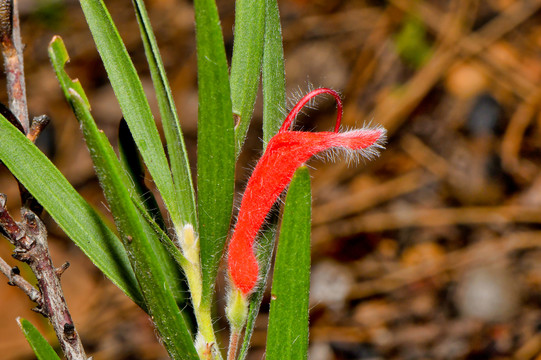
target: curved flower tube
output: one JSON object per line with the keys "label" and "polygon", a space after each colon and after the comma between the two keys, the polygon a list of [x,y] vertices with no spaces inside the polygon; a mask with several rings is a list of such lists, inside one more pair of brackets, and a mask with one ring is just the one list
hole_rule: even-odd
{"label": "curved flower tube", "polygon": [[[310,92],[301,99],[290,112],[277,134],[271,138],[263,155],[258,162],[248,182],[241,203],[236,226],[229,244],[228,257],[228,268],[233,287],[239,290],[244,296],[248,296],[254,289],[257,283],[259,275],[259,267],[254,252],[253,245],[258,233],[274,203],[291,181],[295,171],[314,155],[330,149],[336,148],[350,152],[358,153],[362,156],[368,156],[377,154],[377,149],[382,147],[385,137],[385,128],[359,129],[341,133],[338,132],[342,113],[342,104],[339,94],[332,89],[320,88]],[[315,132],[293,131],[289,129],[300,111],[313,97],[324,93],[332,95],[337,101],[338,114],[334,132]]]}

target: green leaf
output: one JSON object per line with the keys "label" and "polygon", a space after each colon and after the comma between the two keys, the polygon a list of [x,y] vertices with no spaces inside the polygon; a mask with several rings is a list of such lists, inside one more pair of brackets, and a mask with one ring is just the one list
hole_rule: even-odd
{"label": "green leaf", "polygon": [[280,110],[285,108],[285,76],[283,51],[280,18],[277,0],[265,0],[266,4],[264,49],[263,54],[262,77],[263,101],[263,139],[265,146],[269,141],[278,131],[283,121],[283,115]]}
{"label": "green leaf", "polygon": [[310,176],[307,168],[303,167],[296,172],[287,194],[278,245],[272,285],[266,355],[266,360],[298,360],[307,358],[308,344],[308,317],[310,277],[310,241],[311,209]]}
{"label": "green leaf", "polygon": [[26,338],[28,342],[32,348],[38,360],[60,360],[60,358],[51,346],[47,341],[35,327],[27,320],[19,317],[17,321]]}
{"label": "green leaf", "polygon": [[146,210],[146,211],[162,229],[167,229],[157,201],[152,192],[147,186],[145,182],[146,173],[137,147],[129,129],[124,119],[122,119],[119,125],[118,138],[119,155],[121,163],[126,173],[131,180],[130,189],[133,198],[136,198]]}
{"label": "green leaf", "polygon": [[171,290],[171,286],[164,286],[170,281],[164,273],[165,269],[154,246],[159,243],[159,238],[153,239],[149,237],[156,234],[151,230],[147,232],[144,226],[145,221],[139,214],[137,209],[133,203],[127,187],[129,180],[122,167],[112,147],[103,132],[98,129],[90,113],[90,107],[79,83],[75,88],[71,86],[74,82],[63,72],[63,67],[67,59],[65,49],[60,38],[56,38],[50,48],[51,57],[63,89],[79,121],[102,187],[136,276],[142,290],[148,310],[166,348],[173,359],[198,359],[191,335],[183,318]]}
{"label": "green leaf", "polygon": [[[158,224],[162,229],[166,229],[165,223],[156,200],[150,189],[146,185],[144,180],[145,172],[139,156],[138,150],[125,121],[121,120],[119,131],[119,151],[122,168],[129,180],[125,184],[135,205],[140,204],[140,208],[144,209],[143,217],[151,217],[154,224]],[[152,225],[147,221],[143,223],[144,229],[161,264],[169,286],[180,308],[185,307],[186,301],[185,295],[186,291],[183,280],[184,276],[181,270],[170,251],[169,251],[162,245],[164,240],[158,237]],[[170,242],[169,237],[165,235]]]}
{"label": "green leaf", "polygon": [[133,201],[135,205],[139,211],[139,213],[146,221],[146,222],[159,238],[161,240],[162,244],[175,260],[180,267],[185,268],[188,266],[188,261],[177,246],[175,245],[169,237],[155,221],[149,214],[143,204],[137,201]]}
{"label": "green leaf", "polygon": [[197,172],[199,229],[203,285],[202,290],[202,308],[211,306],[215,280],[229,230],[232,208],[234,189],[235,154],[234,127],[227,64],[222,34],[216,6],[214,0],[195,0],[196,34],[199,98]]}
{"label": "green leaf", "polygon": [[235,4],[235,13],[234,42],[230,77],[233,112],[238,119],[235,130],[236,146],[236,151],[237,157],[240,152],[247,133],[252,115],[259,83],[263,50],[263,44],[265,25],[265,0],[237,0]]}
{"label": "green leaf", "polygon": [[180,218],[172,177],[162,143],[140,80],[119,34],[102,0],[80,0],[81,6],[101,57],[122,112],[136,142],[145,163],[159,191],[172,219],[178,222]]}
{"label": "green leaf", "polygon": [[237,358],[239,360],[243,360],[246,358],[250,344],[250,340],[255,326],[255,323],[265,291],[273,253],[274,241],[276,234],[276,221],[270,221],[272,225],[262,233],[262,234],[257,240],[257,260],[260,267],[260,275],[262,278],[254,292],[250,297],[248,315],[241,348],[240,352]]}
{"label": "green leaf", "polygon": [[2,116],[0,116],[0,159],[10,171],[28,190],[48,212],[55,221],[74,242],[105,275],[140,306],[145,307],[140,290],[124,249],[120,241],[108,227],[93,208],[81,197],[60,172],[40,150]]}
{"label": "green leaf", "polygon": [[135,8],[147,59],[149,66],[157,98],[163,126],[175,189],[176,198],[175,203],[178,205],[179,219],[172,219],[176,227],[181,228],[188,223],[196,227],[197,221],[195,206],[195,199],[194,190],[187,153],[182,133],[171,90],[166,75],[162,60],[144,3],[140,0],[134,0],[133,3]]}

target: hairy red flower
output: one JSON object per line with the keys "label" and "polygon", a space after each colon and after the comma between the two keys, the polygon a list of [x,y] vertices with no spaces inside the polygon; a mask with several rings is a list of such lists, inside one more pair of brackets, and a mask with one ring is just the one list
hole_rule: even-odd
{"label": "hairy red flower", "polygon": [[[248,295],[254,288],[257,283],[259,272],[259,268],[253,249],[254,241],[258,233],[274,203],[290,182],[296,170],[301,166],[311,157],[326,150],[337,148],[350,152],[355,152],[365,156],[376,154],[378,148],[384,140],[385,130],[381,128],[365,129],[359,129],[341,133],[337,132],[341,123],[342,105],[340,97],[336,91],[326,88],[320,88],[310,92],[297,103],[286,118],[278,133],[270,140],[264,153],[258,162],[248,182],[241,203],[236,226],[229,244],[228,257],[228,267],[233,286],[240,290],[244,295]],[[314,97],[324,93],[332,95],[337,100],[338,115],[334,132],[311,132],[293,131],[289,129],[300,110]]]}

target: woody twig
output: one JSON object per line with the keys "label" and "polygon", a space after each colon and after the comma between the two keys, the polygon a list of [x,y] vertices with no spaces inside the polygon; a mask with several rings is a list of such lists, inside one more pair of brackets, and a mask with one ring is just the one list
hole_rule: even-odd
{"label": "woody twig", "polygon": [[39,292],[17,274],[12,267],[7,275],[12,285],[19,286],[38,306],[32,310],[40,313],[49,319],[56,333],[66,359],[86,359],[85,353],[67,307],[60,283],[60,276],[69,265],[67,263],[59,268],[54,268],[51,260],[47,242],[47,234],[44,224],[32,211],[23,207],[21,211],[22,215],[22,222],[15,222],[5,207],[6,196],[0,193],[0,226],[8,240],[15,246],[13,257],[18,260],[27,263],[37,278]]}
{"label": "woody twig", "polygon": [[31,300],[37,303],[41,303],[41,293],[31,284],[27,281],[20,275],[20,271],[18,267],[12,267],[4,260],[0,257],[0,271],[9,279],[8,284],[12,286],[16,286],[22,290]]}
{"label": "woody twig", "polygon": [[[19,182],[20,195],[23,205],[21,209],[22,221],[17,223],[8,212],[6,206],[7,197],[0,193],[0,233],[14,245],[12,257],[29,265],[37,280],[37,289],[20,276],[18,268],[10,266],[5,260],[0,258],[0,270],[8,279],[8,284],[19,287],[37,306],[33,309],[48,318],[54,329],[66,359],[71,360],[87,360],[86,355],[68,309],[60,283],[60,276],[68,268],[69,262],[58,268],[53,267],[47,241],[47,231],[39,217],[42,207]],[[0,113],[26,135],[33,143],[50,120],[46,115],[35,117],[30,125],[26,97],[23,67],[22,51],[17,10],[17,0],[0,0],[0,47],[4,61],[9,101],[9,110],[1,106]]]}
{"label": "woody twig", "polygon": [[30,125],[27,107],[25,86],[23,60],[19,21],[17,6],[17,0],[0,0],[0,45],[3,57],[8,86],[9,108],[17,118],[27,134]]}

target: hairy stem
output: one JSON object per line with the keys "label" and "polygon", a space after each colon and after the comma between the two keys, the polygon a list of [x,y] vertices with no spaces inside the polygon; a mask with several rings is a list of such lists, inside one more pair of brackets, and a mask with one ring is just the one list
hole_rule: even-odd
{"label": "hairy stem", "polygon": [[240,341],[241,329],[232,329],[231,332],[229,346],[227,358],[227,360],[235,360],[239,343]]}

